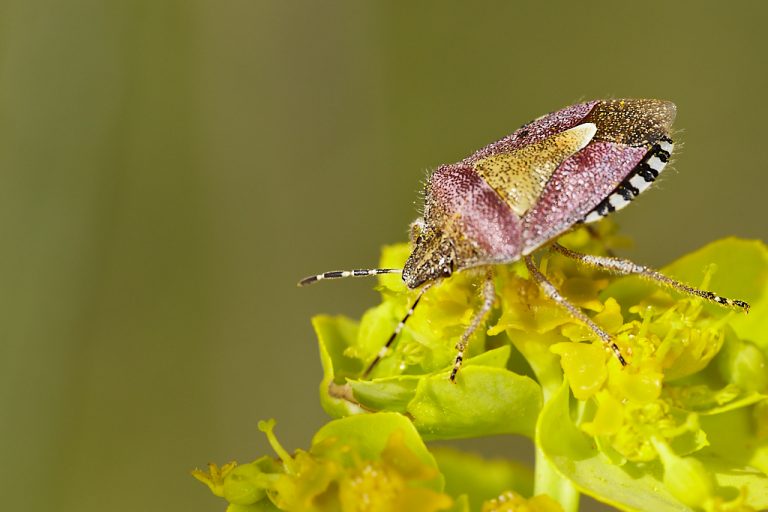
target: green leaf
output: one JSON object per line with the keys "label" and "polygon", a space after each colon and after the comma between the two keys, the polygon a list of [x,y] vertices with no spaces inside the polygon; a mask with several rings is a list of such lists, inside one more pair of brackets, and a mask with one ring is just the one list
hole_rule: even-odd
{"label": "green leaf", "polygon": [[713,389],[705,385],[694,385],[690,386],[669,386],[665,388],[663,396],[664,400],[679,409],[704,415],[718,414],[749,406],[763,400],[768,397],[764,394],[742,390],[734,385],[729,385],[719,389]]}
{"label": "green leaf", "polygon": [[[701,425],[708,437],[710,445],[704,454],[725,461],[732,466],[745,468],[750,467],[756,468],[762,472],[759,476],[753,475],[755,479],[752,484],[762,486],[761,496],[768,500],[768,442],[764,432],[759,437],[755,435],[755,430],[760,428],[759,421],[755,421],[755,407],[743,408],[716,415],[701,417]],[[764,503],[760,508],[768,508],[768,503]]]}
{"label": "green leaf", "polygon": [[271,501],[267,500],[263,500],[253,504],[247,505],[229,504],[225,512],[278,512],[281,510],[275,506]]}
{"label": "green leaf", "polygon": [[[370,380],[348,380],[355,399],[364,407],[373,410],[405,413],[410,402],[415,396],[418,383],[422,376],[410,375],[399,375],[392,377],[387,377]],[[502,346],[466,360],[464,364],[465,368],[471,366],[484,366],[504,368],[510,355],[511,347],[507,346]],[[441,375],[451,369],[447,368],[441,371]]]}
{"label": "green leaf", "polygon": [[192,474],[211,488],[214,493],[240,505],[250,505],[254,500],[268,496],[278,509],[290,512],[335,512],[339,510],[356,510],[361,502],[371,503],[370,511],[401,510],[405,512],[436,512],[446,510],[453,506],[453,499],[442,491],[444,480],[433,457],[429,452],[410,421],[402,415],[389,413],[350,416],[332,421],[318,431],[309,451],[297,450],[290,455],[275,437],[273,420],[260,422],[259,427],[267,436],[270,443],[279,457],[279,465],[269,463],[275,459],[262,458],[248,466],[237,466],[233,463],[221,467],[209,465],[209,475],[197,470]]}
{"label": "green leaf", "polygon": [[[717,267],[707,288],[721,295],[749,302],[752,307],[749,314],[736,314],[729,322],[741,339],[746,339],[757,343],[764,351],[768,351],[768,248],[762,241],[740,239],[731,237],[713,242],[696,251],[684,256],[665,268],[664,272],[690,283],[697,284],[710,264]],[[708,303],[707,307],[710,312],[724,309]]]}
{"label": "green leaf", "polygon": [[364,412],[360,407],[346,400],[329,395],[329,388],[337,379],[347,375],[356,375],[362,371],[362,365],[360,361],[347,357],[344,353],[346,349],[357,336],[357,324],[348,318],[340,316],[336,317],[321,315],[313,318],[312,323],[318,338],[319,348],[321,361],[324,372],[324,377],[320,385],[320,393],[321,405],[328,414],[334,417],[340,417],[357,413]]}
{"label": "green leaf", "polygon": [[524,496],[531,496],[533,491],[533,477],[532,470],[519,464],[509,461],[500,459],[488,460],[477,455],[463,452],[450,447],[434,447],[432,452],[446,481],[446,492],[452,496],[467,495],[472,510],[480,510],[483,502],[497,497],[507,491],[512,490]]}
{"label": "green leaf", "polygon": [[375,379],[371,381],[361,380],[349,380],[355,400],[367,408],[373,410],[406,413],[408,405],[415,395],[420,376],[409,375]]}
{"label": "green leaf", "polygon": [[[730,237],[713,242],[696,251],[684,256],[662,269],[662,273],[688,284],[695,286],[701,285],[709,270],[713,270],[706,288],[720,295],[749,302],[751,306],[750,314],[736,313],[728,321],[740,338],[752,341],[768,352],[768,248],[763,242],[756,240],[746,240]],[[636,304],[645,297],[654,293],[659,286],[654,283],[644,282],[638,277],[633,276],[616,280],[602,293],[603,297],[613,296],[625,306]],[[715,316],[727,315],[728,309],[703,301],[704,310]]]}
{"label": "green leaf", "polygon": [[545,397],[559,388],[563,374],[560,357],[550,350],[552,346],[566,340],[563,336],[553,331],[542,333],[534,333],[521,331],[513,329],[507,329],[507,335],[520,354],[522,354],[531,368],[543,390]]}
{"label": "green leaf", "polygon": [[419,380],[414,399],[409,403],[407,409],[416,427],[426,440],[474,437],[493,434],[512,433],[532,436],[536,419],[542,403],[541,388],[531,379],[500,368],[469,365],[458,374],[456,384],[448,380],[448,373],[432,375]]}
{"label": "green leaf", "polygon": [[660,480],[654,477],[652,472],[640,470],[636,465],[628,463],[620,467],[611,463],[598,450],[592,438],[580,431],[572,422],[569,411],[569,387],[566,380],[559,390],[543,408],[537,425],[536,442],[549,462],[566,478],[573,482],[579,490],[603,502],[624,510],[652,511],[657,512],[691,510],[671,496]]}
{"label": "green leaf", "polygon": [[718,491],[735,497],[739,492],[743,492],[744,504],[758,510],[768,510],[768,480],[764,473],[751,467],[732,464],[720,457],[710,457],[708,453],[696,454],[707,470],[713,474]]}
{"label": "green leaf", "polygon": [[500,347],[486,351],[478,355],[465,360],[463,367],[464,368],[471,366],[480,366],[500,368],[505,368],[509,359],[511,352],[511,346],[505,345]]}
{"label": "green leaf", "polygon": [[747,341],[740,340],[729,333],[723,347],[716,360],[720,371],[725,380],[746,392],[763,393],[768,392],[768,365],[766,361],[768,352],[764,352],[757,346]]}
{"label": "green leaf", "polygon": [[[658,463],[637,464],[628,462],[621,466],[615,465],[599,452],[592,439],[583,433],[574,425],[569,412],[569,395],[567,382],[542,410],[537,428],[537,442],[548,460],[583,492],[599,500],[625,510],[681,511],[693,509],[676,499],[673,492],[686,501],[695,499],[698,506],[733,501],[761,510],[768,508],[768,477],[755,467],[765,460],[764,441],[757,447],[751,440],[750,409],[744,408],[729,413],[703,417],[701,421],[711,446],[695,453],[695,456],[681,457],[663,444],[657,444],[663,465]],[[711,478],[714,482],[714,486],[705,482]],[[695,496],[691,495],[694,488],[699,489]]]}
{"label": "green leaf", "polygon": [[[403,435],[402,440],[406,448],[424,465],[431,468],[437,469],[438,467],[434,457],[428,450],[412,423],[404,416],[399,413],[379,413],[355,415],[332,421],[321,428],[313,437],[311,453],[327,441],[342,440],[345,445],[354,448],[357,457],[368,460],[375,460],[379,458],[386,447],[393,433],[399,432]],[[443,476],[436,472],[436,477],[430,480],[427,486],[436,491],[442,491],[444,484]]]}
{"label": "green leaf", "polygon": [[[410,244],[404,243],[388,245],[383,246],[379,264],[379,268],[402,268],[411,252]],[[400,275],[394,274],[384,274],[378,276],[379,288],[382,292],[385,298],[392,292],[399,293],[405,291],[406,287]]]}
{"label": "green leaf", "polygon": [[[321,388],[322,406],[333,416],[375,417],[371,410],[391,412],[426,439],[449,439],[505,433],[535,434],[541,466],[548,475],[560,473],[587,494],[626,510],[688,510],[692,507],[735,509],[740,503],[766,509],[765,473],[768,469],[768,376],[768,250],[762,242],[728,239],[715,242],[670,264],[663,272],[682,281],[753,305],[748,315],[670,291],[636,277],[610,278],[603,272],[581,268],[559,255],[543,257],[541,264],[552,282],[614,337],[631,364],[624,369],[598,345],[573,342],[593,340],[593,334],[544,296],[520,264],[497,268],[497,309],[490,316],[490,338],[480,329],[471,341],[468,356],[455,384],[447,379],[456,341],[478,308],[477,275],[463,271],[430,290],[390,351],[366,381],[359,378],[414,299],[398,276],[379,276],[379,288],[384,302],[367,311],[359,325],[346,318],[319,317],[314,320],[325,374]],[[337,435],[346,439],[351,431],[372,430],[369,437],[351,438],[354,453],[382,450],[382,427],[349,424]],[[451,490],[454,498],[462,494],[475,509],[480,502],[469,473],[487,474],[490,470],[459,462],[452,466],[468,488]],[[383,267],[400,267],[410,250],[406,244],[385,247],[382,258]],[[483,351],[509,341],[516,347],[514,367],[535,375],[538,382],[509,371],[510,345]],[[569,389],[563,383],[563,370],[578,400],[578,422],[571,420]],[[595,242],[580,231],[569,238],[575,250]],[[553,477],[551,483],[566,483],[576,504],[577,494],[566,480]],[[239,490],[244,501],[252,498],[248,487]],[[454,501],[454,511],[464,508],[462,499]],[[548,402],[542,410],[542,393]]]}
{"label": "green leaf", "polygon": [[[405,307],[405,300],[386,300],[380,304],[367,310],[362,316],[357,337],[349,343],[344,355],[355,358],[360,361],[360,370],[352,376],[356,377],[361,374],[364,366],[363,362],[368,363],[378,351],[382,348],[395,327],[402,317]],[[376,371],[381,372],[383,368],[389,372],[395,372],[397,367],[400,363],[396,358],[390,357],[381,361]],[[405,299],[404,295],[401,299]]]}
{"label": "green leaf", "polygon": [[714,487],[714,480],[701,461],[693,457],[680,457],[662,441],[655,441],[655,447],[664,466],[663,483],[673,496],[689,507],[696,508],[704,508],[712,495]]}
{"label": "green leaf", "polygon": [[469,512],[473,510],[470,506],[469,498],[465,495],[460,495],[454,500],[454,504],[452,508],[451,508],[446,512]]}
{"label": "green leaf", "polygon": [[450,367],[423,377],[409,375],[375,379],[371,381],[350,380],[349,384],[357,401],[368,409],[407,413],[420,433],[427,439],[448,439],[504,433],[517,433],[532,436],[537,414],[541,406],[541,394],[539,386],[529,378],[515,374],[505,369],[511,350],[510,346],[502,346],[466,360],[455,383],[451,383],[448,378]]}

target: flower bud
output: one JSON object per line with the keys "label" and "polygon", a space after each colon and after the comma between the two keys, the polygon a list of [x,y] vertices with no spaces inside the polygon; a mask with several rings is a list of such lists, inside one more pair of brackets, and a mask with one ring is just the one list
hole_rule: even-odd
{"label": "flower bud", "polygon": [[553,345],[550,350],[555,353],[561,355],[561,363],[575,397],[580,400],[586,400],[597,392],[601,387],[607,376],[606,359],[607,354],[601,345],[593,344],[566,342]]}
{"label": "flower bud", "polygon": [[665,442],[658,440],[654,440],[654,446],[658,452],[664,466],[664,476],[663,481],[665,486],[673,496],[688,506],[696,508],[702,508],[707,500],[711,497],[715,486],[713,477],[706,469],[702,462],[692,457],[680,457],[673,452]]}
{"label": "flower bud", "polygon": [[223,497],[230,503],[241,505],[249,505],[258,502],[266,496],[265,489],[269,484],[261,470],[254,464],[246,464],[238,466],[231,471],[224,480]]}
{"label": "flower bud", "polygon": [[765,354],[753,344],[734,339],[728,339],[720,366],[720,370],[729,381],[747,392],[765,392],[768,388],[768,375]]}

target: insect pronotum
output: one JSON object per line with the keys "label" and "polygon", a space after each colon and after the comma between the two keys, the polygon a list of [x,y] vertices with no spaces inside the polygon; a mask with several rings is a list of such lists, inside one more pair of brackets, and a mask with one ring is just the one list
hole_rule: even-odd
{"label": "insect pronotum", "polygon": [[619,274],[637,274],[658,283],[727,307],[749,310],[747,302],[727,298],[683,284],[647,267],[619,258],[577,253],[558,244],[556,238],[579,224],[594,222],[625,206],[653,183],[666,166],[674,147],[670,132],[676,113],[674,103],[653,99],[593,100],[571,106],[532,121],[508,136],[483,148],[458,163],[439,166],[427,179],[423,216],[411,224],[412,251],[403,269],[363,269],[327,272],[305,278],[299,286],[326,279],[399,273],[409,289],[421,288],[416,300],[364,372],[365,377],[387,352],[418,304],[425,291],[456,272],[479,267],[487,268],[483,303],[456,345],[457,353],[449,380],[454,381],[462,363],[468,340],[492,307],[495,297],[492,275],[494,266],[524,260],[530,274],[545,294],[590,328],[623,365],[627,363],[621,351],[610,336],[577,307],[568,302],[537,268],[530,255],[547,244],[554,250],[581,263]]}

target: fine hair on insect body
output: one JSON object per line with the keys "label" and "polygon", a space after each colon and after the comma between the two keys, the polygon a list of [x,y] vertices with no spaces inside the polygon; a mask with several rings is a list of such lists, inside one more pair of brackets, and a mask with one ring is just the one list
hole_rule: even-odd
{"label": "fine hair on insect body", "polygon": [[621,275],[637,275],[660,284],[723,306],[750,311],[746,302],[725,297],[681,283],[650,268],[619,258],[578,253],[557,243],[558,237],[579,225],[588,225],[627,205],[655,181],[668,163],[674,147],[670,131],[677,111],[674,103],[653,99],[615,99],[590,101],[570,106],[532,121],[508,136],[483,148],[459,162],[440,166],[430,174],[425,185],[423,215],[410,225],[412,251],[402,269],[386,268],[332,271],[310,276],[300,281],[300,286],[327,279],[399,274],[408,288],[419,292],[405,315],[364,371],[366,377],[387,353],[427,290],[453,274],[470,269],[484,269],[483,301],[456,345],[457,351],[449,379],[454,382],[461,366],[470,336],[480,327],[495,301],[494,267],[523,260],[531,277],[545,294],[591,330],[625,367],[628,362],[610,335],[577,307],[570,303],[538,268],[532,256],[539,249],[546,247],[581,264]]}

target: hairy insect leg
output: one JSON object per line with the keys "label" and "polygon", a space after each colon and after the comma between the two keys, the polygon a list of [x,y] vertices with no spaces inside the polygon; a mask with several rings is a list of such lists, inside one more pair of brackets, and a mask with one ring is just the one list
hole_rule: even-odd
{"label": "hairy insect leg", "polygon": [[484,300],[482,306],[474,315],[468,327],[461,336],[456,346],[457,352],[452,370],[449,378],[451,382],[455,382],[456,376],[462,364],[470,336],[477,330],[492,307],[495,300],[495,286],[493,280],[493,273],[489,271],[484,282],[482,291]]}
{"label": "hairy insect leg", "polygon": [[749,312],[750,305],[743,301],[726,298],[709,291],[689,286],[664,275],[657,271],[621,258],[587,255],[570,250],[557,243],[553,243],[552,249],[578,262],[594,267],[606,270],[616,274],[626,275],[635,274],[687,294],[699,297],[723,306],[737,308]]}
{"label": "hairy insect leg", "polygon": [[365,277],[386,274],[401,274],[403,269],[379,268],[375,269],[361,269],[338,271],[331,271],[303,278],[298,284],[298,286],[304,286],[321,280],[345,278],[350,277]]}
{"label": "hairy insect leg", "polygon": [[420,290],[418,295],[405,315],[395,328],[385,344],[377,354],[373,360],[362,374],[362,378],[367,378],[371,372],[382,358],[387,354],[391,346],[404,327],[407,321],[413,314],[422,297],[430,286],[426,285]]}
{"label": "hairy insect leg", "polygon": [[612,337],[594,322],[578,308],[566,300],[556,288],[538,269],[530,255],[523,257],[529,272],[538,285],[551,299],[562,307],[569,311],[572,316],[586,325],[598,336],[606,347],[611,349],[623,367],[627,364],[619,348],[615,343]]}

